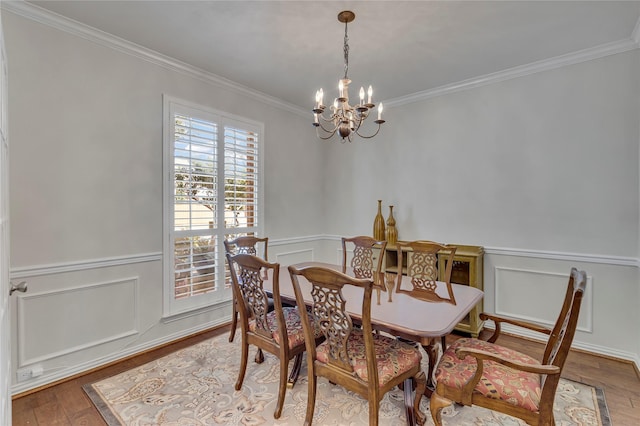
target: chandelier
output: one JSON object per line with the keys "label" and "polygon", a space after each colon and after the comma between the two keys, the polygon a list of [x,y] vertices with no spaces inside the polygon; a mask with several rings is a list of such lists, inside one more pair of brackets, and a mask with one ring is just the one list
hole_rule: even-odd
{"label": "chandelier", "polygon": [[338,133],[343,143],[347,141],[351,142],[354,134],[368,139],[378,135],[381,125],[386,121],[382,119],[383,106],[381,102],[377,109],[377,118],[374,122],[379,126],[373,135],[367,136],[360,133],[361,126],[368,117],[370,113],[375,106],[372,102],[372,87],[369,85],[366,104],[365,101],[365,92],[362,86],[359,92],[359,103],[353,106],[349,105],[349,99],[348,88],[351,81],[348,77],[348,62],[349,50],[347,25],[355,19],[355,14],[351,11],[343,11],[338,14],[338,21],[345,24],[344,47],[344,77],[338,81],[339,97],[335,98],[333,104],[329,108],[330,112],[328,118],[324,113],[326,108],[323,104],[324,93],[322,89],[318,90],[315,97],[315,105],[313,109],[314,119],[313,125],[319,138],[325,140],[331,138],[334,134]]}

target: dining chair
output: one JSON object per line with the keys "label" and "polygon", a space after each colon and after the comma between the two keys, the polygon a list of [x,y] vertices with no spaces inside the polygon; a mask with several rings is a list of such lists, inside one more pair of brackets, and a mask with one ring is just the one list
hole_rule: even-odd
{"label": "dining chair", "polygon": [[[233,288],[240,316],[242,343],[241,363],[235,389],[240,390],[246,373],[249,345],[251,344],[279,358],[280,366],[278,399],[274,413],[274,418],[278,419],[281,415],[287,386],[293,387],[299,374],[302,361],[302,355],[305,350],[305,333],[302,327],[300,312],[297,307],[283,307],[281,303],[279,281],[279,264],[268,262],[254,255],[242,254],[233,255],[226,253],[231,273]],[[268,311],[268,296],[262,284],[267,276],[271,280],[274,304],[273,311]],[[318,328],[312,325],[311,338],[315,343],[315,338],[322,339]],[[290,373],[287,379],[289,362],[295,359]],[[308,315],[305,309],[303,317]]]}
{"label": "dining chair", "polygon": [[[447,302],[455,305],[456,303],[451,283],[451,276],[453,264],[453,260],[456,250],[456,246],[445,245],[431,241],[413,241],[409,242],[397,242],[398,265],[404,266],[406,256],[406,270],[397,275],[396,293],[406,293],[416,298],[433,302]],[[406,274],[406,280],[410,280],[411,289],[402,288],[402,283]],[[439,273],[439,268],[446,268],[443,278]]]}
{"label": "dining chair", "polygon": [[[381,289],[386,291],[384,280],[381,275],[384,256],[387,243],[385,240],[380,241],[368,236],[357,236],[353,237],[342,237],[342,251],[343,255],[342,266],[342,272],[345,273],[349,265],[353,270],[354,276],[358,278],[368,278],[374,280],[374,285],[381,287]],[[353,253],[348,265],[348,248],[352,248]]]}
{"label": "dining chair", "polygon": [[[324,377],[334,384],[339,385],[366,398],[369,405],[369,425],[377,426],[380,401],[394,386],[403,384],[410,394],[413,380],[416,384],[415,395],[407,417],[407,425],[424,424],[425,416],[419,411],[419,403],[426,386],[426,378],[420,364],[422,356],[419,350],[413,346],[390,337],[373,333],[371,322],[371,299],[374,282],[370,279],[356,278],[330,268],[310,266],[298,269],[293,266],[288,266],[298,306],[304,306],[305,300],[298,277],[303,277],[311,284],[310,299],[312,303],[309,316],[302,318],[307,354],[308,384],[308,395],[305,425],[311,425],[315,408],[317,377]],[[362,303],[361,328],[354,327],[353,321],[346,309],[346,301],[342,291],[345,286],[354,286],[362,288],[362,300],[353,300],[349,303]],[[326,339],[319,345],[314,342],[311,318],[318,326]],[[405,404],[411,405],[406,399]]]}
{"label": "dining chair", "polygon": [[[233,255],[238,254],[244,254],[257,255],[258,249],[261,244],[262,248],[262,257],[264,260],[268,260],[268,237],[261,238],[253,236],[239,236],[234,239],[228,240],[224,239],[225,252]],[[237,326],[238,315],[237,306],[234,295],[232,294],[232,319],[229,338],[229,342],[233,342]],[[271,301],[270,305],[272,308],[273,304]]]}
{"label": "dining chair", "polygon": [[[471,338],[462,338],[450,345],[443,355],[436,371],[436,388],[430,400],[431,415],[436,426],[442,425],[441,410],[453,402],[469,406],[475,405],[516,417],[531,425],[554,425],[553,404],[558,383],[575,334],[582,299],[586,284],[586,273],[572,267],[563,304],[555,325],[552,329],[532,323],[483,313],[480,318],[495,322],[495,331],[488,341]],[[495,343],[501,332],[501,324],[508,324],[549,335],[541,361],[521,352],[501,346]]]}

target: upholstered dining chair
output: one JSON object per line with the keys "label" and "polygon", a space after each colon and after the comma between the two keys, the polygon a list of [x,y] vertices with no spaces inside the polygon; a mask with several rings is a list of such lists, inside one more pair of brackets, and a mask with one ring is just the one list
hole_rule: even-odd
{"label": "upholstered dining chair", "polygon": [[[435,302],[446,302],[456,305],[455,298],[451,284],[451,276],[454,257],[457,247],[430,241],[414,241],[410,242],[397,242],[398,265],[404,265],[406,256],[406,270],[397,276],[396,293],[406,293],[418,299]],[[410,280],[411,288],[407,289],[401,286],[406,274],[406,280]],[[443,276],[439,274],[439,268],[446,268]],[[444,283],[443,289],[438,288],[439,282]]]}
{"label": "upholstered dining chair", "polygon": [[[517,417],[531,425],[554,425],[553,403],[560,377],[575,334],[582,299],[586,284],[586,273],[572,267],[563,304],[554,327],[550,329],[536,324],[481,313],[482,320],[492,320],[495,324],[495,331],[488,341],[471,338],[462,338],[450,345],[443,355],[436,371],[436,388],[430,400],[431,415],[436,426],[442,425],[441,410],[453,401],[466,405],[476,405]],[[496,344],[503,323],[543,333],[549,336],[541,362],[523,353]]]}
{"label": "upholstered dining chair", "polygon": [[[390,337],[372,333],[371,320],[371,299],[374,282],[370,279],[359,279],[329,268],[311,266],[298,269],[292,265],[289,269],[298,306],[304,306],[305,300],[298,277],[304,277],[311,285],[310,296],[312,303],[309,316],[302,318],[307,354],[308,384],[308,400],[304,425],[311,425],[315,408],[317,377],[324,377],[334,384],[340,385],[366,398],[369,404],[369,426],[378,425],[379,404],[384,395],[395,386],[402,384],[410,390],[414,379],[416,387],[412,410],[407,419],[408,424],[423,424],[426,418],[419,410],[419,403],[426,386],[426,378],[420,367],[421,353],[413,346]],[[361,287],[363,296],[357,303],[362,303],[361,328],[354,327],[352,319],[347,311],[343,288],[349,286]],[[319,325],[325,339],[319,346],[314,341],[312,319]]]}
{"label": "upholstered dining chair", "polygon": [[[354,237],[342,237],[342,251],[343,255],[342,266],[342,273],[346,272],[348,265],[353,269],[353,273],[355,277],[373,279],[375,285],[386,291],[385,284],[381,278],[382,265],[385,254],[387,241],[380,241],[368,236],[356,236]],[[348,262],[348,249],[351,248],[353,253],[349,265]]]}
{"label": "upholstered dining chair", "polygon": [[[305,347],[305,336],[302,326],[301,315],[297,307],[283,307],[281,303],[279,281],[279,264],[268,262],[254,255],[240,254],[234,256],[226,254],[231,273],[233,290],[235,294],[240,316],[242,343],[241,364],[235,389],[240,390],[246,373],[249,345],[251,344],[278,357],[280,362],[280,374],[278,398],[273,417],[277,419],[281,416],[287,386],[292,388],[299,374]],[[265,277],[270,277],[273,291],[274,309],[269,312],[267,294],[263,287]],[[312,326],[311,338],[315,343],[315,338],[321,339],[321,332]],[[289,362],[294,359],[289,377],[287,378]],[[307,317],[305,309],[303,317]]]}
{"label": "upholstered dining chair", "polygon": [[[262,253],[261,257],[265,260],[268,260],[268,237],[261,238],[253,236],[239,236],[234,239],[228,240],[224,239],[225,252],[233,255],[238,254],[243,254],[258,255],[259,246],[262,246]],[[232,320],[229,338],[229,342],[233,342],[237,326],[238,315],[237,306],[234,295],[232,293]],[[273,306],[272,302],[269,306]]]}

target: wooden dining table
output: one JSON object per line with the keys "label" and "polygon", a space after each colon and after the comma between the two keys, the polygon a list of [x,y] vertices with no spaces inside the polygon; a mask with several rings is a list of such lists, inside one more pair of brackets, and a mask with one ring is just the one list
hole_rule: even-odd
{"label": "wooden dining table", "polygon": [[[434,388],[433,375],[438,359],[438,348],[443,337],[452,332],[456,325],[466,317],[474,306],[483,298],[483,292],[475,287],[452,283],[456,304],[421,300],[405,293],[394,293],[394,284],[395,274],[383,273],[374,280],[378,284],[373,292],[376,299],[371,303],[371,319],[373,328],[419,344],[423,347],[429,359],[427,375],[427,388],[425,392],[429,397]],[[342,289],[346,302],[346,309],[355,321],[361,320],[362,298],[362,288],[349,286]],[[281,265],[279,278],[280,294],[284,301],[295,304],[295,296],[287,266]],[[319,262],[304,262],[292,265],[298,269],[310,266],[318,266],[343,271],[342,265]],[[301,276],[299,280],[306,304],[311,304],[310,284]],[[270,279],[264,282],[265,289],[270,289]],[[347,268],[345,273],[355,275],[351,268]]]}

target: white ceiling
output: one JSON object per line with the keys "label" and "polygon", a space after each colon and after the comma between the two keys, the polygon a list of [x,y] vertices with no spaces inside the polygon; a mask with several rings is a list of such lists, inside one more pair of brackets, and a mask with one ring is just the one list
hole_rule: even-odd
{"label": "white ceiling", "polygon": [[352,10],[357,17],[348,27],[350,48],[349,77],[353,80],[351,97],[357,97],[357,88],[371,84],[374,88],[374,101],[395,99],[530,64],[624,41],[638,43],[640,1],[257,1],[50,1],[29,2],[250,88],[306,109],[311,108],[316,90],[322,86],[328,99],[336,96],[338,79],[344,74],[343,53],[344,24],[338,23],[337,14],[343,10]]}

